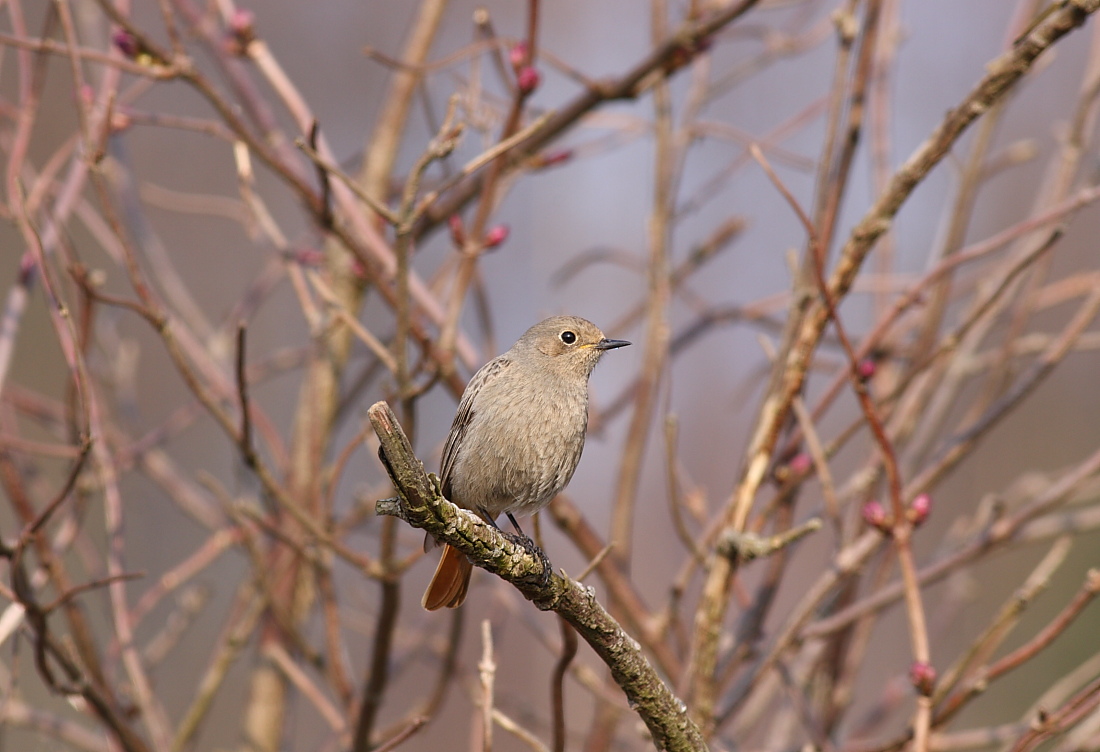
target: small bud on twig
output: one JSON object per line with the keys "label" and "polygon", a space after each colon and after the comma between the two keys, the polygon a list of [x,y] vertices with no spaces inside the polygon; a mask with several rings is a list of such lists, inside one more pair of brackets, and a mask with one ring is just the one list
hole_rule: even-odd
{"label": "small bud on twig", "polygon": [[255,15],[252,11],[245,9],[237,9],[230,17],[228,21],[228,36],[226,46],[229,53],[234,55],[241,56],[245,55],[249,45],[255,38]]}
{"label": "small bud on twig", "polygon": [[936,670],[930,664],[920,661],[915,661],[910,668],[910,678],[913,685],[919,694],[926,697],[932,694],[937,676]]}
{"label": "small bud on twig", "polygon": [[877,529],[886,534],[891,533],[891,522],[885,509],[881,503],[877,501],[870,501],[865,504],[861,511],[863,519],[868,525]]}
{"label": "small bud on twig", "polygon": [[255,13],[249,10],[238,8],[232,15],[229,20],[229,27],[231,32],[237,37],[251,40],[254,36],[255,32]]}
{"label": "small bud on twig", "polygon": [[876,362],[870,358],[864,358],[857,366],[857,374],[862,381],[866,381],[870,379],[875,375],[877,368]]}
{"label": "small bud on twig", "polygon": [[484,249],[490,249],[495,248],[502,244],[507,238],[510,232],[509,226],[505,224],[493,226],[486,234],[484,240]]}
{"label": "small bud on twig", "polygon": [[907,512],[907,520],[915,527],[921,525],[927,518],[931,510],[931,500],[929,494],[919,494],[911,503]]}
{"label": "small bud on twig", "polygon": [[140,46],[136,37],[128,31],[124,29],[117,29],[112,36],[112,43],[123,55],[132,60],[136,58],[140,52]]}
{"label": "small bud on twig", "polygon": [[558,165],[570,160],[574,154],[573,149],[559,149],[545,152],[535,156],[532,160],[532,166],[535,168],[546,168]]}
{"label": "small bud on twig", "polygon": [[813,464],[812,459],[808,453],[804,452],[800,452],[791,459],[789,466],[790,471],[796,475],[801,476],[807,474],[812,470]]}
{"label": "small bud on twig", "polygon": [[782,485],[803,479],[812,469],[813,465],[812,458],[804,452],[795,454],[787,463],[777,465],[774,470],[773,477],[775,482]]}
{"label": "small bud on twig", "polygon": [[520,41],[509,49],[509,61],[516,71],[526,62],[528,48],[525,41]]}
{"label": "small bud on twig", "polygon": [[455,214],[448,219],[448,224],[452,241],[456,247],[462,248],[465,244],[466,240],[464,225],[461,215]]}
{"label": "small bud on twig", "polygon": [[528,66],[519,70],[517,74],[517,85],[521,94],[527,95],[533,92],[540,84],[541,76],[536,68]]}

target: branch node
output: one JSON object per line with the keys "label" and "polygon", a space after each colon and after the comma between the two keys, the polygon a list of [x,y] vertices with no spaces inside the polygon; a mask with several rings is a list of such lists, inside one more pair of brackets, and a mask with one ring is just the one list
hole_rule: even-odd
{"label": "branch node", "polygon": [[798,526],[773,536],[761,536],[754,533],[728,530],[718,542],[716,550],[719,555],[746,561],[767,556],[790,545],[822,527],[820,518],[813,518]]}

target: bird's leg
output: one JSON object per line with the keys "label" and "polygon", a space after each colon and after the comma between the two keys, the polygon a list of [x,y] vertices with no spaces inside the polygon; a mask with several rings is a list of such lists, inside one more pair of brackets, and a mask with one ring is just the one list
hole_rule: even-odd
{"label": "bird's leg", "polygon": [[506,514],[516,532],[521,535],[525,535],[523,531],[514,516],[511,512],[506,512]]}
{"label": "bird's leg", "polygon": [[486,522],[500,532],[500,529],[495,519],[494,515],[490,514],[487,510],[481,507],[477,507],[475,511]]}
{"label": "bird's leg", "polygon": [[501,531],[502,535],[530,552],[538,549],[538,547],[530,537],[526,535],[511,512],[505,512],[512,525],[516,532],[514,534]]}

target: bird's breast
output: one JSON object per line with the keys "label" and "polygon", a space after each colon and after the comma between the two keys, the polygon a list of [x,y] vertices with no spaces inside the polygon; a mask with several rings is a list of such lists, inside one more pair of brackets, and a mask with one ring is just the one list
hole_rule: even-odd
{"label": "bird's breast", "polygon": [[506,512],[532,513],[548,503],[571,479],[583,449],[587,425],[587,383],[581,383],[579,388],[562,380],[552,380],[534,391],[524,379],[510,379],[480,393],[469,428],[456,458],[451,484],[453,500],[466,506],[483,508],[494,514]]}

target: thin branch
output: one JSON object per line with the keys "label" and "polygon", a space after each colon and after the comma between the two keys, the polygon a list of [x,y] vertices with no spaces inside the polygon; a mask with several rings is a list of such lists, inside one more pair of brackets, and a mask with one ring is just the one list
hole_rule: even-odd
{"label": "thin branch", "polygon": [[473,514],[446,501],[428,478],[389,407],[381,401],[368,410],[400,498],[378,502],[377,513],[396,516],[434,536],[438,540],[455,547],[479,566],[507,580],[540,609],[555,611],[571,624],[601,658],[660,748],[676,752],[707,749],[697,726],[689,718],[686,706],[675,697],[643,655],[637,645],[595,599],[591,591],[571,579],[551,572],[548,561],[508,538]]}
{"label": "thin branch", "polygon": [[562,647],[561,654],[555,666],[551,680],[552,697],[553,739],[553,752],[565,752],[567,735],[564,693],[564,683],[569,667],[576,655],[578,645],[577,634],[565,619],[559,617],[559,623],[562,640]]}

